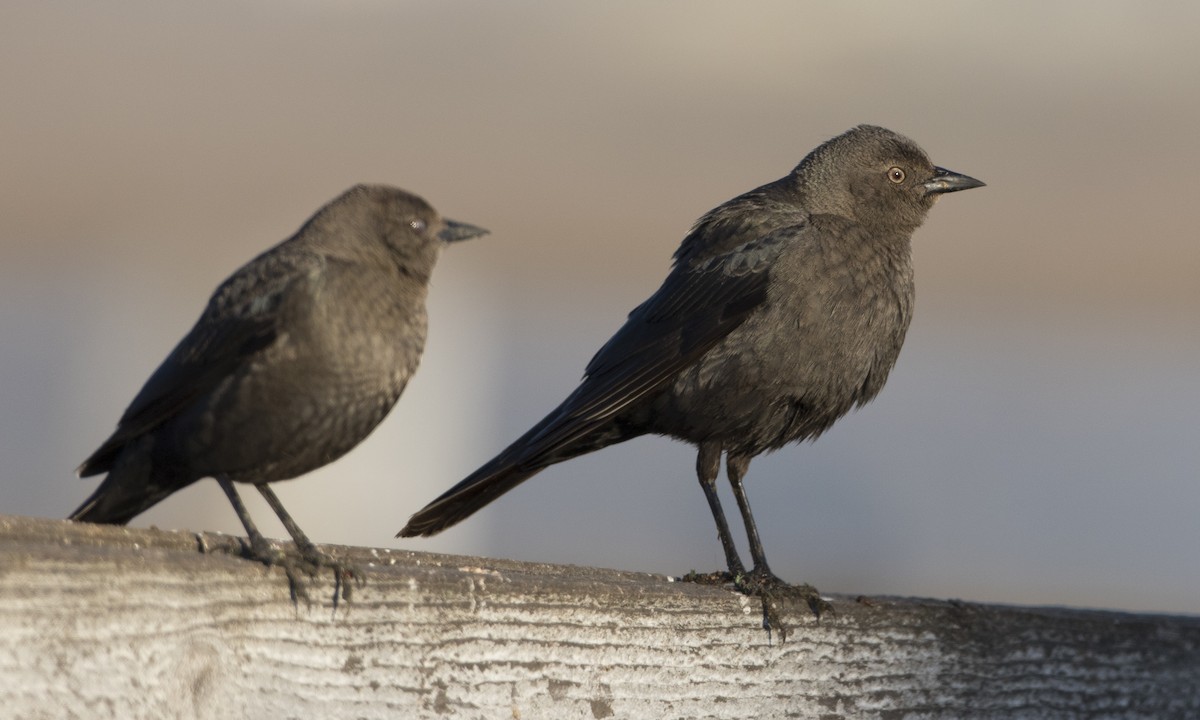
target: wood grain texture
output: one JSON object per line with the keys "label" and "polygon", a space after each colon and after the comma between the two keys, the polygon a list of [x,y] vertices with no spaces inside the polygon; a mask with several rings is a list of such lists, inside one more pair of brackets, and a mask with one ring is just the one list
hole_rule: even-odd
{"label": "wood grain texture", "polygon": [[[1200,718],[1200,619],[1104,612],[991,606],[909,599],[832,597],[838,613],[817,620],[799,609],[789,614],[795,628],[786,643],[768,642],[757,602],[720,587],[698,586],[648,574],[359,548],[333,548],[366,568],[369,581],[333,613],[331,579],[326,575],[313,587],[313,605],[291,603],[283,573],[219,552],[200,553],[192,533],[90,526],[59,521],[0,516],[0,718],[496,718],[530,720],[536,718]],[[231,546],[233,539],[209,534],[209,546]]]}

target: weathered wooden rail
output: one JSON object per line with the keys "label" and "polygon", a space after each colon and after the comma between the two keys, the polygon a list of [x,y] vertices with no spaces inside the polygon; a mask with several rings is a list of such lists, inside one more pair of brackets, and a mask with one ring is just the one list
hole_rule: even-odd
{"label": "weathered wooden rail", "polygon": [[[81,525],[62,521],[0,516],[0,718],[498,718],[528,720],[535,718],[1200,718],[1200,618],[995,606],[910,599],[833,597],[837,613],[817,619],[797,608],[787,643],[767,640],[758,602],[730,591],[637,573],[359,548],[334,548],[368,570],[368,582],[334,612],[328,574],[314,587],[314,604],[292,604],[283,573],[219,552],[200,553],[194,534]],[[231,537],[206,536],[211,546],[233,546]]]}

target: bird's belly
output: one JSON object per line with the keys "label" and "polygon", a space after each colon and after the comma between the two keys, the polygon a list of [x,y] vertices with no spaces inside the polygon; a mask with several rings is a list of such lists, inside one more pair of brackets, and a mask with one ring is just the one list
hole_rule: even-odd
{"label": "bird's belly", "polygon": [[224,475],[245,482],[268,482],[296,477],[336,460],[359,444],[380,423],[394,405],[404,387],[400,372],[376,373],[319,372],[281,373],[276,365],[271,373],[258,378],[253,374],[228,380],[232,388],[201,410],[183,419],[188,431],[181,441],[188,446],[181,456],[193,458],[194,473],[200,476]]}
{"label": "bird's belly", "polygon": [[817,436],[853,407],[870,399],[880,386],[895,356],[888,357],[887,344],[864,338],[832,338],[817,344],[809,332],[806,343],[794,342],[784,335],[771,344],[748,347],[732,337],[682,373],[659,399],[657,414],[663,427],[657,431],[693,443],[718,441],[725,447],[753,455]]}

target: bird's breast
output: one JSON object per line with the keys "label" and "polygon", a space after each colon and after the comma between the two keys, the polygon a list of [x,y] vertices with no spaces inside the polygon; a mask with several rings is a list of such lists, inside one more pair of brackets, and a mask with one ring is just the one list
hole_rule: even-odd
{"label": "bird's breast", "polygon": [[660,403],[660,414],[671,428],[665,433],[696,443],[720,438],[725,446],[755,453],[818,435],[856,405],[867,402],[879,392],[898,354],[912,314],[912,270],[905,258],[856,257],[854,253],[831,252],[790,265],[785,257],[773,269],[766,302],[692,366],[682,372]]}

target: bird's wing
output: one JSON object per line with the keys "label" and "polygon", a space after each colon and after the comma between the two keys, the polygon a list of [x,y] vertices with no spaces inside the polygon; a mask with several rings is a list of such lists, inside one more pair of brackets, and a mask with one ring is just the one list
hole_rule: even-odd
{"label": "bird's wing", "polygon": [[213,389],[255,355],[277,341],[281,315],[299,312],[312,300],[313,287],[325,265],[324,259],[314,255],[293,255],[265,254],[230,276],[214,293],[199,320],[150,377],[123,414],[114,433],[79,469],[80,476],[104,472],[124,444],[152,430]]}
{"label": "bird's wing", "polygon": [[646,394],[664,386],[745,321],[758,308],[766,301],[770,267],[786,243],[800,231],[800,227],[789,227],[740,245],[731,250],[687,265],[677,264],[658,291],[630,313],[626,323],[596,354],[587,366],[584,382],[543,425],[543,431],[532,439],[532,444],[543,448],[563,445],[609,419]]}
{"label": "bird's wing", "polygon": [[627,438],[620,428],[606,427],[621,410],[668,383],[749,318],[766,301],[770,267],[787,242],[803,230],[798,224],[709,257],[689,260],[680,259],[657,292],[631,312],[624,326],[602,347],[588,365],[582,385],[559,406],[497,456],[419,511],[400,532],[401,536],[431,535],[456,524],[548,465]]}

